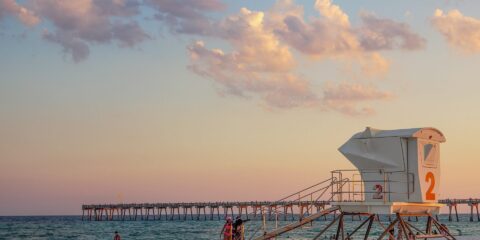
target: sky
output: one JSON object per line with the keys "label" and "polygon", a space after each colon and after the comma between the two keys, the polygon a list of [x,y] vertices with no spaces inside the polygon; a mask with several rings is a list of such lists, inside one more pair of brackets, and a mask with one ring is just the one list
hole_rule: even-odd
{"label": "sky", "polygon": [[441,198],[479,197],[478,175],[480,167],[477,141],[480,134],[480,84],[478,80],[480,57],[480,2],[472,0],[425,1],[269,0],[107,0],[103,1],[81,0],[0,0],[0,215],[43,215],[80,214],[81,204],[94,203],[224,201],[233,200],[272,200],[328,178],[331,170],[354,168],[336,149],[353,135],[368,126],[383,129],[434,127],[445,133],[447,141],[441,147]]}

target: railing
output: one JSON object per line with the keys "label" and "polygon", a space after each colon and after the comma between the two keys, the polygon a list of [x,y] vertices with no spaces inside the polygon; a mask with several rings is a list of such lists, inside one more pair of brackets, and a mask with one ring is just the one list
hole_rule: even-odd
{"label": "railing", "polygon": [[[289,213],[284,210],[288,211],[288,208],[283,209],[279,209],[277,205],[286,205],[280,203],[291,202],[291,203],[298,202],[305,204],[300,204],[298,216],[300,221],[305,217],[313,213],[313,209],[312,208],[316,205],[324,205],[332,200],[332,195],[328,196],[328,191],[331,187],[334,182],[338,182],[338,180],[332,177],[313,185],[291,194],[280,199],[267,206],[263,206],[256,211],[260,211],[263,218],[263,224],[258,228],[252,231],[253,232],[249,237],[244,239],[253,239],[258,233],[262,234],[268,232],[266,224],[265,218],[273,213],[273,217],[275,218],[275,229],[279,228],[278,216],[287,214]],[[269,210],[269,215],[264,213]],[[294,211],[291,207],[289,211]]]}
{"label": "railing", "polygon": [[390,202],[393,200],[403,199],[408,200],[410,196],[415,190],[414,177],[413,173],[402,172],[398,171],[386,171],[381,169],[371,170],[366,169],[360,170],[356,169],[348,170],[337,170],[331,171],[332,180],[331,189],[332,200],[337,202],[352,201],[366,201],[366,195],[369,196],[368,200]]}

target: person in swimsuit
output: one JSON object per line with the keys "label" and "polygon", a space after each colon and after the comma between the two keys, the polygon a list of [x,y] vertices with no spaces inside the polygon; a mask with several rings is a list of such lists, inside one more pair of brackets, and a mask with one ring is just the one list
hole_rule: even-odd
{"label": "person in swimsuit", "polygon": [[227,217],[226,220],[226,222],[223,227],[220,234],[222,236],[223,234],[223,239],[226,240],[232,240],[233,234],[233,228],[232,219],[231,217]]}

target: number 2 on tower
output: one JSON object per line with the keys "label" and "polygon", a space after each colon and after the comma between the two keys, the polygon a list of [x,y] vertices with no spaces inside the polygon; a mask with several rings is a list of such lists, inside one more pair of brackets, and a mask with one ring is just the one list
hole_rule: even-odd
{"label": "number 2 on tower", "polygon": [[428,172],[426,175],[425,180],[428,184],[428,181],[430,184],[428,190],[427,188],[426,196],[426,200],[435,200],[436,198],[436,196],[434,192],[433,191],[435,184],[435,178],[433,173],[432,172]]}

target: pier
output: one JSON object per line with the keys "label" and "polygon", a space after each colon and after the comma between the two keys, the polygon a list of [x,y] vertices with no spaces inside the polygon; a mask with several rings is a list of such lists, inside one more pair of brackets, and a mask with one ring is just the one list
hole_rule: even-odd
{"label": "pier", "polygon": [[[132,221],[137,220],[198,220],[219,220],[223,219],[228,215],[238,215],[248,219],[262,219],[264,214],[266,220],[294,220],[296,215],[300,216],[309,215],[323,210],[330,206],[329,201],[282,201],[278,202],[270,201],[251,201],[247,202],[205,202],[183,203],[167,203],[113,204],[100,204],[82,205],[82,220],[95,221],[109,221],[118,220],[123,221],[128,220]],[[447,199],[439,200],[439,203],[445,204],[449,210],[449,221],[459,221],[458,210],[457,205],[466,205],[470,207],[470,221],[476,221],[480,222],[480,216],[478,207],[480,199],[468,198],[470,199]]]}
{"label": "pier", "polygon": [[260,219],[264,216],[266,220],[294,220],[297,212],[299,216],[308,215],[323,210],[330,203],[326,201],[282,201],[278,202],[268,201],[252,201],[248,202],[206,202],[184,203],[153,203],[131,204],[102,204],[82,205],[82,220],[96,221],[131,220],[218,220],[223,219],[227,216],[238,215],[247,219]]}
{"label": "pier", "polygon": [[439,203],[446,204],[449,210],[449,221],[452,221],[452,216],[453,210],[455,214],[455,218],[457,222],[459,221],[457,204],[458,205],[468,205],[470,208],[470,220],[471,222],[475,221],[474,216],[474,209],[476,209],[476,221],[480,222],[480,216],[478,206],[480,199],[475,199],[471,198],[467,199],[448,199],[440,200]]}

